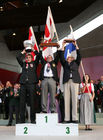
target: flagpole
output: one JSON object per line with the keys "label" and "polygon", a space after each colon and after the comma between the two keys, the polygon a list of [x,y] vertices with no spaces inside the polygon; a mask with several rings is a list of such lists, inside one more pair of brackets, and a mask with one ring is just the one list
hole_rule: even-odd
{"label": "flagpole", "polygon": [[[46,22],[45,31],[44,38],[44,42],[39,45],[43,47],[44,47],[43,54],[43,58],[45,54],[45,56],[48,55],[49,52],[55,53],[57,51],[57,47],[60,46],[58,44],[59,40],[56,30],[52,15],[51,11],[49,6],[48,5],[48,9]],[[53,44],[53,39],[56,38],[56,42],[58,42]],[[53,47],[54,46],[56,47]]]}
{"label": "flagpole", "polygon": [[73,29],[71,25],[70,24],[70,28],[72,35],[73,33]]}
{"label": "flagpole", "polygon": [[30,28],[32,32],[36,45],[38,49],[39,50],[36,39],[34,34],[33,27],[31,25]]}
{"label": "flagpole", "polygon": [[48,6],[48,9],[51,15],[53,26],[54,27],[57,39],[57,42],[59,42],[59,39],[56,29],[53,18],[50,6]]}
{"label": "flagpole", "polygon": [[[80,62],[82,70],[84,78],[85,78],[85,72],[84,67],[82,61],[81,59],[81,64]],[[73,29],[71,25],[70,26],[71,32],[73,35]],[[77,47],[78,45],[76,40],[76,42]]]}
{"label": "flagpole", "polygon": [[[57,39],[57,42],[59,42],[59,39],[56,29],[53,18],[51,10],[49,5],[48,8],[48,9],[51,15],[52,19],[53,27],[55,30],[56,35]],[[63,66],[61,65],[60,80],[59,81],[61,91],[63,92],[63,84],[61,79],[63,76]]]}
{"label": "flagpole", "polygon": [[80,62],[83,74],[84,78],[85,77],[85,73],[83,63],[81,59],[81,64]]}
{"label": "flagpole", "polygon": [[[80,63],[83,74],[85,80],[86,82],[85,73],[85,72],[82,60],[81,59],[81,63]],[[71,32],[73,35],[73,29],[71,25],[70,26]],[[87,86],[88,91],[90,94],[90,91],[88,85]],[[77,43],[76,41],[76,44],[78,47]]]}

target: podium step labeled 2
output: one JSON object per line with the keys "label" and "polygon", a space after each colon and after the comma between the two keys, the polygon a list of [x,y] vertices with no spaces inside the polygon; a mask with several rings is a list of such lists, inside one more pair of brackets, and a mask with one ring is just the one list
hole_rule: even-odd
{"label": "podium step labeled 2", "polygon": [[71,124],[73,123],[66,124],[58,123],[58,114],[56,113],[50,114],[52,113],[48,113],[46,114],[36,114],[36,124],[25,123],[23,124],[16,124],[16,135],[24,135],[24,136],[26,135],[31,136],[29,135],[40,136],[50,136],[48,135],[53,136],[71,136],[69,135],[74,136],[72,135],[77,136],[78,136],[78,124]]}

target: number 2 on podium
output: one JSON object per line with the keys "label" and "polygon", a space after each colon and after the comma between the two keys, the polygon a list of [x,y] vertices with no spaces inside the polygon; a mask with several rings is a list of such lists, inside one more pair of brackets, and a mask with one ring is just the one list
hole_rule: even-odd
{"label": "number 2 on podium", "polygon": [[24,127],[24,134],[28,134],[28,127]]}
{"label": "number 2 on podium", "polygon": [[48,116],[45,116],[45,121],[47,124],[48,120]]}

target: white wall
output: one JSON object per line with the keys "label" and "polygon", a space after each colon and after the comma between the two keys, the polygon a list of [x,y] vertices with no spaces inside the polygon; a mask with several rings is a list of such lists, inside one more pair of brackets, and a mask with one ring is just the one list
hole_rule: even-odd
{"label": "white wall", "polygon": [[77,16],[73,18],[73,19],[68,22],[59,24],[56,24],[57,34],[58,32],[59,38],[60,39],[61,39],[67,36],[70,32],[69,24],[70,26],[71,24],[74,30],[75,30],[79,28],[87,23],[102,13],[103,15],[103,0],[98,0],[95,2],[90,6],[82,12]]}

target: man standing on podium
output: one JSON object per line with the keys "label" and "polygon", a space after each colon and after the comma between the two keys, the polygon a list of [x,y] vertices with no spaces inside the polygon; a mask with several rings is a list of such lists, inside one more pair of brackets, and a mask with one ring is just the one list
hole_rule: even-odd
{"label": "man standing on podium", "polygon": [[[35,97],[36,91],[36,84],[38,83],[37,72],[36,73],[38,62],[39,64],[39,53],[35,51],[35,55],[37,53],[36,59],[37,60],[33,61],[33,56],[31,55],[31,51],[34,51],[33,46],[32,48],[33,45],[31,40],[28,40],[24,41],[24,47],[25,47],[27,48],[23,50],[17,57],[18,62],[22,68],[22,71],[20,79],[20,85],[21,83],[20,92],[20,123],[25,123],[25,115],[26,103],[27,95],[29,96],[30,104],[30,115],[31,123],[35,123],[35,110],[34,106],[36,95]],[[26,60],[25,62],[25,58],[26,56]]]}
{"label": "man standing on podium", "polygon": [[55,94],[56,96],[56,84],[58,83],[58,79],[57,66],[59,58],[58,54],[58,51],[56,52],[56,56],[54,60],[53,59],[53,54],[52,52],[48,54],[46,61],[43,57],[41,57],[41,61],[42,67],[40,74],[41,90],[42,91],[41,98],[41,103],[42,111],[43,113],[47,113],[47,109],[48,97],[48,92],[50,95],[50,103],[49,108],[51,112],[51,113],[55,113],[56,111]]}
{"label": "man standing on podium", "polygon": [[[74,43],[69,43],[67,46],[66,43],[66,41],[64,40],[62,45],[62,49],[59,54],[60,54],[60,60],[64,70],[63,76],[64,92],[64,96],[65,112],[65,123],[71,123],[69,122],[76,123],[78,122],[77,111],[77,100],[79,89],[79,83],[81,82],[79,73],[78,71],[81,59],[81,57],[80,53],[79,48],[76,43],[76,41],[72,42]],[[74,58],[74,53],[76,53],[78,57]],[[64,51],[64,47],[66,45],[66,48]],[[66,58],[65,56],[66,53]],[[71,53],[72,51],[73,53]]]}

